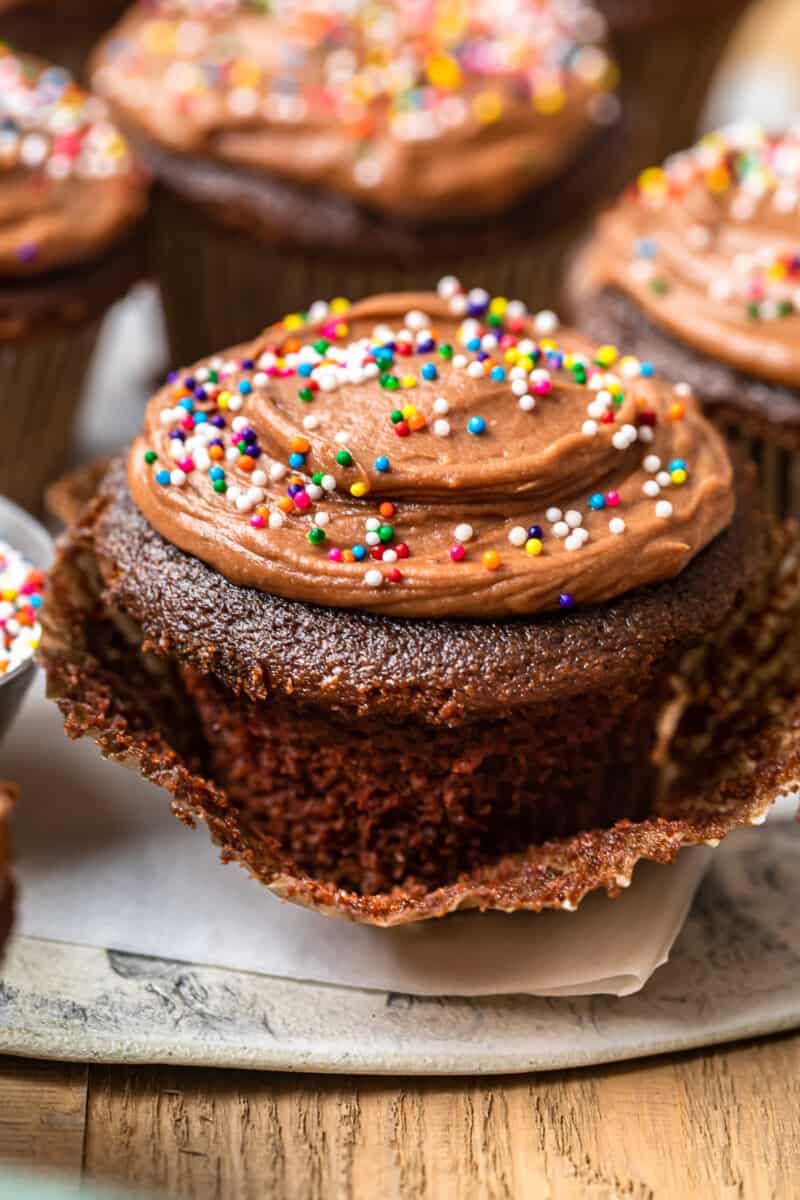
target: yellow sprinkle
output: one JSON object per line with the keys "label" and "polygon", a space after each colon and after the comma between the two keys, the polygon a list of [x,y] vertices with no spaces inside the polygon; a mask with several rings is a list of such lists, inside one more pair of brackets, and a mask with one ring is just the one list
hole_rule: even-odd
{"label": "yellow sprinkle", "polygon": [[368,486],[365,482],[359,481],[354,483],[350,487],[350,492],[354,497],[359,498],[365,495],[368,490]]}
{"label": "yellow sprinkle", "polygon": [[227,408],[232,394],[227,390],[220,393],[217,398],[218,407],[223,408]]}
{"label": "yellow sprinkle", "polygon": [[506,311],[508,302],[505,297],[495,297],[490,301],[489,312],[496,315],[503,315]]}
{"label": "yellow sprinkle", "polygon": [[641,190],[649,194],[657,194],[666,190],[668,179],[666,172],[660,167],[649,167],[640,173],[638,183]]}
{"label": "yellow sprinkle", "polygon": [[407,420],[417,412],[416,406],[410,403],[404,406],[401,410],[403,417]]}
{"label": "yellow sprinkle", "polygon": [[510,364],[516,364],[519,357],[519,352],[513,347],[506,350],[504,357],[505,361]]}
{"label": "yellow sprinkle", "polygon": [[335,297],[330,304],[330,311],[335,314],[341,314],[347,312],[350,307],[350,302],[348,299],[341,297]]}
{"label": "yellow sprinkle", "polygon": [[552,339],[546,338],[548,339],[542,339],[539,344],[541,349],[544,351],[555,350],[557,346],[556,342]]}
{"label": "yellow sprinkle", "polygon": [[[402,387],[406,389],[414,389],[417,385],[417,378],[412,374],[409,374],[402,376],[401,381]],[[404,417],[405,416],[409,415],[404,407],[403,412]],[[410,408],[414,406],[406,406]]]}
{"label": "yellow sprinkle", "polygon": [[230,66],[230,78],[233,85],[237,87],[248,88],[255,88],[261,80],[261,70],[257,62],[251,59],[238,59]]}
{"label": "yellow sprinkle", "polygon": [[503,102],[501,96],[495,91],[485,91],[477,95],[473,102],[473,112],[477,120],[484,124],[491,124],[497,121],[503,113]]}
{"label": "yellow sprinkle", "polygon": [[730,182],[730,175],[727,169],[724,165],[720,165],[711,169],[705,176],[705,183],[708,190],[713,194],[720,194],[726,191]]}
{"label": "yellow sprinkle", "polygon": [[685,483],[687,478],[687,473],[685,469],[677,468],[671,472],[671,478],[674,485],[681,485]]}
{"label": "yellow sprinkle", "polygon": [[618,348],[612,345],[604,345],[597,348],[596,359],[599,364],[606,367],[611,366],[616,360],[618,356]]}
{"label": "yellow sprinkle", "polygon": [[539,556],[542,551],[543,545],[541,540],[537,538],[529,538],[525,544],[525,550],[528,555],[533,556]]}
{"label": "yellow sprinkle", "polygon": [[445,53],[438,53],[431,56],[427,63],[427,75],[434,87],[444,90],[457,90],[460,86],[463,78],[461,69],[456,59]]}
{"label": "yellow sprinkle", "polygon": [[283,324],[284,328],[289,331],[294,331],[303,327],[305,323],[303,316],[298,313],[291,313],[284,317]]}
{"label": "yellow sprinkle", "polygon": [[562,110],[566,101],[566,93],[559,84],[545,86],[535,94],[533,98],[534,107],[541,113],[551,115],[557,113]]}

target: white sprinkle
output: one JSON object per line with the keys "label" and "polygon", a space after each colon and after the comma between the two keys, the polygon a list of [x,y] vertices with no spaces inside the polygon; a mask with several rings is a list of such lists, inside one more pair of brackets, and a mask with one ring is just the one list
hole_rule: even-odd
{"label": "white sprinkle", "polygon": [[571,529],[577,529],[582,523],[582,514],[576,510],[568,510],[564,515],[564,519]]}
{"label": "white sprinkle", "polygon": [[643,461],[643,466],[644,470],[651,474],[654,474],[661,469],[661,459],[656,455],[647,455]]}
{"label": "white sprinkle", "polygon": [[510,369],[508,376],[510,380],[525,379],[527,375],[526,369],[518,365]]}
{"label": "white sprinkle", "polygon": [[208,452],[204,447],[200,447],[193,452],[193,460],[197,469],[202,471],[206,471],[210,468],[211,460]]}
{"label": "white sprinkle", "polygon": [[454,537],[458,542],[463,543],[468,541],[473,537],[474,531],[472,526],[467,523],[461,523],[454,528]]}
{"label": "white sprinkle", "polygon": [[526,394],[528,390],[528,380],[523,376],[523,378],[518,378],[512,381],[511,387],[514,395],[520,397]]}
{"label": "white sprinkle", "polygon": [[549,335],[556,331],[559,327],[560,321],[554,312],[550,310],[542,310],[535,315],[533,321],[535,332],[539,335]]}
{"label": "white sprinkle", "polygon": [[270,529],[277,530],[283,527],[285,520],[283,514],[279,511],[274,511],[270,513],[268,520],[268,525]]}
{"label": "white sprinkle", "polygon": [[655,498],[660,494],[661,488],[659,483],[655,479],[650,479],[643,484],[642,491],[644,495],[650,498]]}
{"label": "white sprinkle", "polygon": [[529,412],[534,410],[536,406],[536,401],[535,397],[529,394],[526,394],[520,397],[519,402],[519,406],[522,411]]}
{"label": "white sprinkle", "polygon": [[619,535],[623,533],[626,527],[623,519],[619,517],[614,517],[609,522],[609,531],[614,535]]}
{"label": "white sprinkle", "polygon": [[170,483],[176,486],[181,486],[186,482],[187,476],[185,472],[179,468],[175,468],[170,473]]}
{"label": "white sprinkle", "polygon": [[346,446],[350,439],[350,434],[346,431],[340,430],[335,433],[334,439],[338,444]]}
{"label": "white sprinkle", "polygon": [[313,520],[316,525],[320,527],[325,527],[329,525],[331,521],[331,516],[329,512],[322,510],[316,512]]}
{"label": "white sprinkle", "polygon": [[485,372],[482,363],[478,361],[472,361],[467,368],[467,374],[473,378],[479,378],[484,376]]}
{"label": "white sprinkle", "polygon": [[384,551],[382,559],[383,562],[392,563],[396,562],[398,558],[397,552],[390,548]]}
{"label": "white sprinkle", "polygon": [[366,571],[364,575],[364,582],[371,587],[379,587],[383,581],[382,573],[377,569],[372,568]]}
{"label": "white sprinkle", "polygon": [[449,412],[449,403],[445,397],[441,396],[435,399],[433,406],[433,410],[435,414],[443,416]]}
{"label": "white sprinkle", "polygon": [[654,439],[654,430],[649,426],[641,426],[639,429],[639,441],[646,444],[652,443]]}
{"label": "white sprinkle", "polygon": [[270,465],[269,472],[269,477],[271,481],[276,482],[282,479],[286,474],[288,469],[286,465],[275,462]]}
{"label": "white sprinkle", "polygon": [[445,418],[440,418],[433,422],[432,430],[435,436],[440,437],[445,437],[449,435],[451,430],[450,424]]}
{"label": "white sprinkle", "polygon": [[441,278],[437,285],[437,292],[439,296],[445,299],[449,299],[460,291],[460,282],[454,275],[448,275]]}
{"label": "white sprinkle", "polygon": [[459,293],[450,298],[449,306],[451,313],[457,316],[461,316],[466,312],[467,306],[467,302],[466,298],[463,294]]}
{"label": "white sprinkle", "polygon": [[564,521],[557,521],[552,528],[552,532],[555,537],[560,539],[568,536],[570,532],[570,526]]}
{"label": "white sprinkle", "polygon": [[602,418],[608,409],[607,403],[599,398],[594,398],[587,406],[587,413],[589,417],[595,420]]}
{"label": "white sprinkle", "polygon": [[225,451],[225,458],[227,462],[232,463],[238,462],[240,455],[238,449],[232,446]]}
{"label": "white sprinkle", "polygon": [[378,533],[374,531],[370,531],[365,534],[365,541],[368,546],[374,546],[380,544],[380,537]]}
{"label": "white sprinkle", "polygon": [[231,411],[237,411],[242,408],[244,401],[243,397],[237,393],[230,396],[228,403],[228,409]]}
{"label": "white sprinkle", "polygon": [[247,427],[247,419],[244,417],[236,417],[232,423],[232,428],[235,432],[239,432],[243,429]]}
{"label": "white sprinkle", "polygon": [[661,500],[656,504],[655,509],[656,517],[663,519],[667,519],[673,515],[673,506],[668,500]]}
{"label": "white sprinkle", "polygon": [[692,388],[687,382],[681,382],[676,384],[674,390],[676,394],[682,397],[692,396]]}
{"label": "white sprinkle", "polygon": [[325,491],[334,491],[336,487],[336,480],[331,474],[327,474],[322,477],[321,485]]}
{"label": "white sprinkle", "polygon": [[306,485],[305,489],[307,493],[312,500],[319,500],[323,494],[323,489],[319,486],[312,483]]}
{"label": "white sprinkle", "polygon": [[597,435],[599,427],[596,421],[591,419],[584,422],[582,426],[582,433],[587,436],[592,437]]}
{"label": "white sprinkle", "polygon": [[660,471],[656,477],[657,481],[661,487],[667,487],[671,486],[672,481],[670,473],[667,471]]}
{"label": "white sprinkle", "polygon": [[468,361],[466,356],[460,353],[459,355],[455,355],[451,361],[454,368],[462,369],[466,366]]}
{"label": "white sprinkle", "polygon": [[565,548],[569,551],[575,551],[581,548],[584,540],[575,534],[572,534],[565,539]]}
{"label": "white sprinkle", "polygon": [[527,540],[527,531],[525,527],[519,526],[515,526],[508,532],[508,540],[513,546],[522,547]]}
{"label": "white sprinkle", "polygon": [[304,429],[310,431],[315,429],[319,426],[320,418],[314,414],[308,414],[303,419],[303,425]]}
{"label": "white sprinkle", "polygon": [[380,521],[374,517],[368,517],[365,522],[365,529],[369,532],[376,532],[380,527]]}
{"label": "white sprinkle", "polygon": [[419,331],[425,329],[430,323],[429,319],[426,314],[419,310],[411,310],[404,316],[404,323],[407,328],[414,331]]}
{"label": "white sprinkle", "polygon": [[561,520],[563,514],[561,509],[556,507],[549,507],[546,512],[546,519],[550,522],[555,522]]}

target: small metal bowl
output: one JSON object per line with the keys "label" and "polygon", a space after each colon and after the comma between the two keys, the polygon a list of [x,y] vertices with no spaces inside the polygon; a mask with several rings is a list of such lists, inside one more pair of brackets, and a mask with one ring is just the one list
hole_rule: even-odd
{"label": "small metal bowl", "polygon": [[[6,498],[0,496],[0,540],[16,548],[36,569],[45,570],[50,567],[54,553],[54,543],[46,529],[24,510]],[[4,675],[0,675],[0,738],[5,733],[15,716],[34,677],[36,669],[35,659],[31,658],[20,663]]]}

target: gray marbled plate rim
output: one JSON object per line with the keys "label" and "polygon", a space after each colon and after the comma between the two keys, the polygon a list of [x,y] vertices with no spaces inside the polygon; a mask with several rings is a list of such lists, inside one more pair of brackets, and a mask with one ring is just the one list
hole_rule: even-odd
{"label": "gray marbled plate rim", "polygon": [[716,856],[670,959],[636,996],[549,999],[521,996],[478,998],[425,998],[341,988],[24,938],[12,941],[0,979],[0,1053],[49,1059],[119,1063],[157,1063],[306,1072],[436,1075],[517,1073],[584,1066],[706,1046],[800,1027],[800,828],[783,823],[733,836]]}

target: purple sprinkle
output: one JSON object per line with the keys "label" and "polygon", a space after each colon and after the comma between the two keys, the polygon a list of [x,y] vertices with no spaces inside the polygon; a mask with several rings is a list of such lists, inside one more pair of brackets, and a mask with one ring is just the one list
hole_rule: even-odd
{"label": "purple sprinkle", "polygon": [[574,599],[572,595],[568,593],[562,593],[559,597],[559,604],[562,609],[571,609],[574,605]]}

